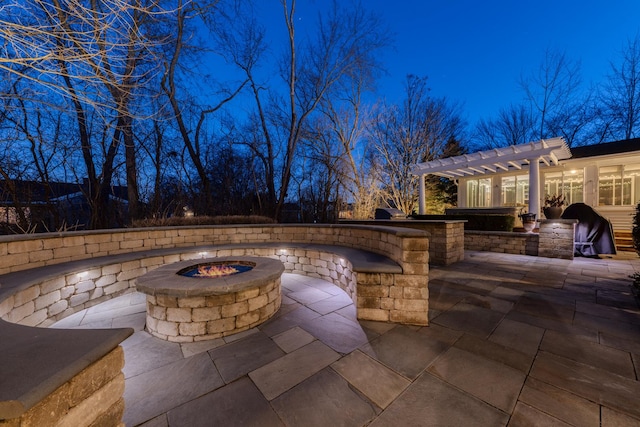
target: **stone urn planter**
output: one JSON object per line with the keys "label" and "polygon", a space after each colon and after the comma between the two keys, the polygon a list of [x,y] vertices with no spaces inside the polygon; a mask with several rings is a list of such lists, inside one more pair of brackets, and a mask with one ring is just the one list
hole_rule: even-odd
{"label": "stone urn planter", "polygon": [[525,213],[519,215],[522,221],[523,227],[526,232],[531,232],[535,229],[536,221],[536,214],[532,213]]}
{"label": "stone urn planter", "polygon": [[548,207],[544,207],[543,210],[544,215],[546,219],[560,219],[563,211],[563,208],[559,206],[550,206]]}

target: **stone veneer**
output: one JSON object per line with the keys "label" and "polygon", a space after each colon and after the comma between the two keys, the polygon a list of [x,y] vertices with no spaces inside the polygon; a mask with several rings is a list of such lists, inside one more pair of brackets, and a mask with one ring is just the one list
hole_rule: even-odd
{"label": "stone veneer", "polygon": [[[219,245],[242,244],[243,248],[231,249],[225,255],[277,256],[290,272],[326,278],[344,289],[355,299],[359,318],[422,325],[428,324],[428,282],[429,240],[426,232],[402,228],[349,225],[244,225],[228,226],[174,227],[37,234],[0,237],[0,326],[3,336],[23,335],[20,325],[7,325],[5,321],[28,326],[47,326],[73,313],[133,290],[136,277],[165,264],[191,258],[202,258],[198,248]],[[108,342],[109,351],[100,350],[96,345],[75,340],[67,353],[91,352],[92,365],[85,369],[79,360],[69,360],[62,377],[59,370],[52,371],[47,364],[40,364],[38,375],[20,370],[19,353],[29,359],[29,349],[55,347],[61,342],[49,334],[28,335],[24,350],[12,345],[11,355],[0,354],[0,365],[18,382],[29,376],[27,395],[42,395],[42,383],[58,388],[36,402],[19,404],[16,409],[4,411],[22,399],[0,385],[0,425],[23,426],[33,417],[36,426],[61,421],[63,425],[77,425],[76,420],[96,419],[90,425],[121,425],[123,381],[121,371],[124,358],[120,348]],[[397,263],[399,271],[380,270],[354,271],[348,257],[333,251],[313,249],[313,245],[362,249],[387,257]],[[298,245],[289,249],[259,248],[260,243],[286,246],[289,242],[308,245],[308,250]],[[121,336],[126,331],[105,331],[112,337]]]}
{"label": "stone veneer", "polygon": [[567,259],[573,259],[575,251],[575,228],[578,222],[578,219],[554,219],[550,220],[540,220],[538,255],[543,257]]}
{"label": "stone veneer", "polygon": [[465,231],[465,250],[484,251],[539,256],[551,258],[574,259],[574,243],[575,227],[578,221],[571,219],[560,219],[556,220],[539,220],[538,233],[483,231]]}
{"label": "stone veneer", "polygon": [[467,220],[404,220],[341,220],[340,223],[345,224],[357,224],[380,225],[411,228],[425,231],[429,233],[429,263],[434,265],[446,266],[464,260],[465,240],[465,234],[464,225]]}
{"label": "stone veneer", "polygon": [[[190,342],[214,339],[238,333],[262,324],[276,313],[281,305],[281,276],[285,268],[280,261],[262,257],[224,257],[185,261],[181,263],[165,265],[138,278],[136,284],[138,291],[147,294],[147,305],[146,328],[153,336],[172,342]],[[180,276],[178,272],[195,264],[215,262],[241,263],[245,265],[253,265],[253,270],[224,277],[197,278]]]}
{"label": "stone veneer", "polygon": [[538,256],[538,247],[539,235],[536,233],[514,232],[486,231],[465,231],[465,249],[472,251],[483,251]]}
{"label": "stone veneer", "polygon": [[0,426],[7,427],[49,426],[53,425],[64,426],[125,426],[121,421],[124,410],[124,401],[123,396],[125,385],[125,379],[122,370],[124,366],[124,355],[123,348],[119,346],[74,376],[71,380],[67,381],[46,397],[18,417],[7,419],[0,413]]}

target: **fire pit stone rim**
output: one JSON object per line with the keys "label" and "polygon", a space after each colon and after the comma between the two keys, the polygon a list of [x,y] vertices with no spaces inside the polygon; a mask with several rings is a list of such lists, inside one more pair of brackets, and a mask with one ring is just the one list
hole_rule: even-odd
{"label": "fire pit stone rim", "polygon": [[[164,265],[141,276],[136,279],[136,287],[138,291],[148,295],[162,295],[180,297],[191,297],[226,294],[254,287],[260,283],[281,276],[284,271],[284,265],[279,260],[266,257],[240,256],[228,256],[224,257],[197,258]],[[251,270],[238,274],[208,278],[196,278],[179,275],[178,272],[194,265],[209,263],[233,263],[235,262],[250,263],[254,265]]]}

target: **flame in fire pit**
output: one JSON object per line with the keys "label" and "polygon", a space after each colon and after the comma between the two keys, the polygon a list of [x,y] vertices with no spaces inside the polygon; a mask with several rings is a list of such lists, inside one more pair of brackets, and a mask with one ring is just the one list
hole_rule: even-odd
{"label": "flame in fire pit", "polygon": [[226,262],[222,263],[205,263],[196,265],[180,270],[177,274],[188,277],[199,278],[213,278],[233,275],[251,270],[254,265],[240,262]]}
{"label": "flame in fire pit", "polygon": [[194,275],[194,277],[217,277],[230,275],[235,274],[240,271],[232,265],[223,265],[204,265],[198,266],[197,271]]}

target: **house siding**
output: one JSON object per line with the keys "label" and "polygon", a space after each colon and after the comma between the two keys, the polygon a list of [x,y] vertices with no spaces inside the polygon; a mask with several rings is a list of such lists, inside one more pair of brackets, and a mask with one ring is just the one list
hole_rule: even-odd
{"label": "house siding", "polygon": [[[573,158],[561,161],[558,166],[550,166],[540,165],[540,194],[542,200],[545,195],[545,179],[549,173],[565,171],[574,169],[583,171],[583,202],[592,207],[600,214],[608,219],[616,231],[631,231],[635,207],[639,200],[634,200],[632,205],[599,205],[599,169],[604,166],[640,164],[640,140],[634,144],[625,144],[625,148],[637,148],[637,150],[625,152],[619,152],[620,150],[610,154],[601,154],[607,151],[595,146],[592,150],[586,149],[592,147],[581,147],[575,148],[580,157]],[[501,206],[501,184],[503,178],[526,174],[530,171],[527,165],[520,170],[462,178],[458,178],[458,207],[467,207],[467,181],[486,177],[492,179],[492,192],[491,199],[494,207]],[[590,153],[596,153],[599,155],[587,155]],[[541,199],[540,206],[544,204]],[[613,146],[617,143],[609,143]],[[599,144],[603,146],[608,144]]]}

